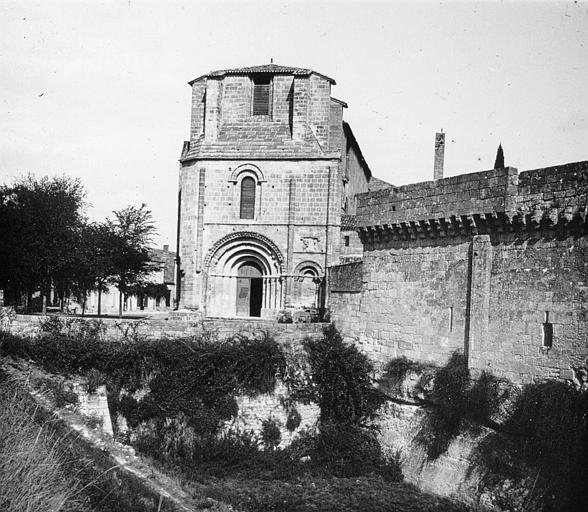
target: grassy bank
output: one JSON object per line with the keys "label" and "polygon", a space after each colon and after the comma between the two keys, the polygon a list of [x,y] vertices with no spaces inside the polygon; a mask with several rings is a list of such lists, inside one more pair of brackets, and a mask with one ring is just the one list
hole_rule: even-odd
{"label": "grassy bank", "polygon": [[36,418],[37,410],[28,396],[11,383],[0,372],[0,510],[7,512],[21,512],[25,511],[44,512],[73,511],[85,512],[91,510],[87,499],[82,491],[83,485],[79,478],[78,471],[64,453],[66,442],[55,434],[47,422]]}

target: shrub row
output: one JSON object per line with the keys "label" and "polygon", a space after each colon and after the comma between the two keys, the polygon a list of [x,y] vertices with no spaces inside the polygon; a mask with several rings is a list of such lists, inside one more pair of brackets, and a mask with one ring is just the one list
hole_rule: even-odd
{"label": "shrub row", "polygon": [[[372,377],[374,369],[370,361],[353,346],[345,344],[334,326],[325,327],[323,339],[303,341],[304,351],[286,352],[269,336],[253,339],[237,337],[220,342],[201,340],[140,340],[133,336],[125,341],[105,341],[99,325],[79,329],[52,319],[44,328],[44,334],[33,340],[1,333],[0,349],[2,353],[33,359],[50,371],[68,374],[86,374],[89,389],[106,382],[111,413],[124,415],[130,429],[127,438],[143,451],[165,461],[188,469],[195,462],[215,462],[217,468],[256,464],[261,456],[268,465],[268,453],[272,452],[273,461],[285,457],[292,461],[306,457],[338,474],[359,474],[378,470],[398,480],[400,472],[397,461],[390,464],[382,459],[374,430],[366,427],[384,398],[375,389]],[[294,430],[300,425],[300,417],[294,406],[295,401],[319,403],[321,412],[319,429],[305,434],[296,446],[286,452],[274,450],[280,440],[276,425],[266,421],[259,437],[249,433],[219,433],[220,426],[238,412],[235,397],[243,393],[253,395],[272,391],[278,376],[284,381],[291,394],[283,403],[288,412],[288,428]]]}

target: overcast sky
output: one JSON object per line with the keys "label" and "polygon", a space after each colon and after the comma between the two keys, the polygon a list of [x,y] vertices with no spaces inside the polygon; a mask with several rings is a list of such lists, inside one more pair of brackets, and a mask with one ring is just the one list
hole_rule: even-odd
{"label": "overcast sky", "polygon": [[3,1],[0,5],[0,184],[31,171],[37,176],[63,174],[79,177],[87,188],[90,218],[98,220],[127,205],[146,203],[153,211],[161,236],[159,242],[174,245],[179,152],[189,133],[190,89],[186,82],[211,70],[269,63],[309,67],[336,79],[332,94],[350,104],[344,116],[351,125],[374,175],[398,185],[432,178],[434,133],[443,128],[447,135],[445,176],[493,168],[497,145],[502,141],[506,164],[523,170],[588,159],[588,2],[468,2],[252,1],[230,2],[114,1]]}

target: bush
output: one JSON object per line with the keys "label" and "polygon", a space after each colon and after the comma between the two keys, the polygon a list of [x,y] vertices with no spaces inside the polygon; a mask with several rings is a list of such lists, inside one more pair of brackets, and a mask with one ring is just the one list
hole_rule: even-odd
{"label": "bush", "polygon": [[302,418],[300,414],[297,409],[291,408],[288,412],[286,424],[286,429],[291,432],[295,430],[300,426]]}
{"label": "bush", "polygon": [[468,417],[473,420],[481,424],[496,426],[504,422],[512,413],[520,393],[519,389],[506,379],[497,377],[488,372],[484,371],[475,381],[471,387],[468,398]]}
{"label": "bush", "polygon": [[274,418],[270,418],[262,421],[261,440],[263,445],[266,449],[271,450],[275,450],[279,444],[281,440],[281,433],[278,421]]}
{"label": "bush", "polygon": [[[380,383],[386,385],[388,392],[392,392],[398,396],[404,396],[421,399],[430,398],[428,395],[431,390],[431,386],[437,367],[430,363],[425,363],[412,361],[403,356],[391,360],[383,367],[383,374]],[[418,380],[415,384],[414,389],[402,389],[406,379],[409,374],[413,374],[417,375]]]}
{"label": "bush", "polygon": [[312,372],[316,400],[320,408],[320,423],[326,423],[362,425],[375,416],[377,410],[384,400],[384,396],[375,389],[372,377],[374,370],[373,366],[366,355],[360,353],[354,345],[346,345],[337,329],[332,324],[323,329],[323,339],[318,340],[308,339],[303,342],[308,355],[309,362]]}
{"label": "bush", "polygon": [[180,461],[193,460],[195,447],[197,438],[194,429],[189,426],[184,415],[180,414],[173,418],[166,418],[158,435],[161,441],[161,452],[164,458],[176,461]]}
{"label": "bush", "polygon": [[509,418],[501,425],[500,430],[485,437],[473,453],[472,464],[485,469],[486,476],[480,485],[491,501],[510,510],[530,510],[531,504],[537,504],[537,509],[545,512],[563,510],[576,511],[583,510],[588,499],[585,476],[585,464],[588,457],[588,395],[579,392],[562,382],[548,381],[525,386],[514,404]]}
{"label": "bush", "polygon": [[30,358],[32,353],[31,346],[31,341],[27,338],[20,336],[14,335],[5,331],[0,331],[0,355],[4,356],[9,355],[26,359]]}
{"label": "bush", "polygon": [[97,388],[107,383],[107,376],[101,371],[93,368],[87,371],[86,371],[84,376],[86,381],[86,391],[90,394],[96,394]]}
{"label": "bush", "polygon": [[341,425],[333,423],[322,423],[316,440],[315,453],[316,460],[327,465],[339,476],[358,476],[376,470],[382,462],[381,448],[374,431],[356,426],[350,425]]}
{"label": "bush", "polygon": [[44,391],[48,391],[51,395],[55,403],[56,407],[61,408],[67,405],[78,405],[79,401],[77,395],[69,385],[67,385],[63,379],[45,378],[38,378],[33,382],[34,386],[39,388]]}
{"label": "bush", "polygon": [[216,435],[210,435],[199,437],[196,442],[193,461],[205,465],[210,473],[220,476],[231,474],[241,468],[253,467],[258,473],[260,464],[258,462],[260,458],[259,441],[258,437],[251,431],[237,431],[229,430]]}
{"label": "bush", "polygon": [[425,424],[416,439],[425,447],[429,458],[436,459],[446,451],[451,441],[460,433],[463,421],[468,411],[470,382],[470,377],[466,357],[457,351],[451,355],[447,364],[436,371],[431,397],[435,405],[431,411]]}
{"label": "bush", "polygon": [[[436,458],[446,451],[451,441],[459,434],[482,424],[494,427],[476,447],[471,457],[471,471],[482,471],[481,490],[491,503],[504,509],[525,512],[531,510],[553,511],[560,510],[582,510],[588,498],[585,482],[585,462],[588,458],[588,394],[577,391],[562,381],[548,381],[525,385],[522,391],[507,380],[483,371],[475,381],[470,378],[465,357],[456,351],[445,366],[437,370],[431,396],[434,404],[417,438],[425,447],[430,458]],[[411,363],[400,358],[388,366],[394,375],[401,375],[413,367]]]}
{"label": "bush", "polygon": [[387,459],[383,456],[376,430],[349,424],[322,423],[319,431],[312,429],[304,432],[285,450],[292,460],[298,461],[304,457],[309,457],[313,467],[322,467],[330,473],[340,477],[351,477],[377,473],[390,481],[402,481],[402,475],[399,458],[395,457]]}

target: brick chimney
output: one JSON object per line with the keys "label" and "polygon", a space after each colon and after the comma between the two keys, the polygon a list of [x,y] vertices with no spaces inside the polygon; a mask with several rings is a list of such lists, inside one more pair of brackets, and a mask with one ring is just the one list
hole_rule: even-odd
{"label": "brick chimney", "polygon": [[438,180],[443,178],[444,166],[445,135],[441,129],[441,132],[437,132],[435,136],[435,145],[434,168],[434,180]]}

